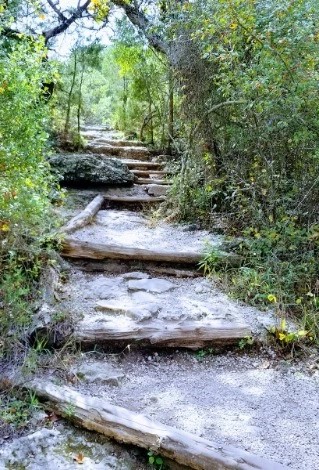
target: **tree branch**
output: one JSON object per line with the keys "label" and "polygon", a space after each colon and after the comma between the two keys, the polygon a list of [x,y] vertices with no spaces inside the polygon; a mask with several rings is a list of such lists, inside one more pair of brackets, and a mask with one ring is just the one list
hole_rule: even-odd
{"label": "tree branch", "polygon": [[54,4],[52,0],[47,0],[48,3],[53,10],[57,15],[62,22],[68,21],[67,20],[67,19],[63,13],[58,9],[56,4]]}
{"label": "tree branch", "polygon": [[158,34],[152,33],[151,34],[150,29],[151,23],[142,11],[138,7],[136,2],[134,2],[134,7],[132,4],[128,4],[125,0],[113,0],[113,4],[123,9],[128,18],[131,22],[136,27],[143,32],[149,43],[152,47],[158,51],[167,55],[169,51],[168,44],[162,40]]}
{"label": "tree branch", "polygon": [[190,138],[192,139],[195,135],[199,129],[201,125],[207,117],[210,114],[225,106],[235,105],[239,104],[243,104],[246,102],[243,100],[229,100],[215,105],[211,108],[205,112],[203,118],[202,118],[191,132]]}
{"label": "tree branch", "polygon": [[45,39],[45,43],[47,44],[50,39],[60,34],[69,28],[70,25],[74,23],[77,19],[81,18],[86,11],[89,6],[91,2],[91,0],[86,0],[85,3],[74,10],[73,14],[68,18],[67,18],[63,15],[64,16],[64,20],[58,25],[47,31],[43,32],[43,35]]}

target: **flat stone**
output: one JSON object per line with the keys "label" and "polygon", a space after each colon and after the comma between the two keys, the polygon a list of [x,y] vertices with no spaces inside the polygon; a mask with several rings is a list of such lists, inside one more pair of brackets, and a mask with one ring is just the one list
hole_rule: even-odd
{"label": "flat stone", "polygon": [[118,386],[125,376],[122,372],[116,369],[111,365],[101,361],[98,361],[93,363],[83,364],[71,370],[76,374],[79,378],[85,381],[92,383],[99,382],[104,384],[108,384]]}
{"label": "flat stone", "polygon": [[150,277],[150,275],[146,273],[140,272],[130,272],[122,275],[123,278],[126,279],[132,280],[149,279]]}
{"label": "flat stone", "polygon": [[154,184],[149,184],[147,185],[146,186],[146,190],[149,195],[157,197],[161,196],[165,196],[167,193],[168,187],[164,185]]}
{"label": "flat stone", "polygon": [[128,282],[128,289],[135,291],[143,291],[157,293],[164,293],[177,287],[169,281],[163,279],[155,278],[150,278],[152,279],[132,280]]}
{"label": "flat stone", "polygon": [[106,313],[117,314],[123,314],[137,321],[143,321],[151,318],[158,313],[160,309],[160,305],[157,303],[142,303],[139,305],[129,304],[122,304],[118,302],[98,301],[96,304],[95,309],[99,311],[105,311]]}
{"label": "flat stone", "polygon": [[132,292],[131,296],[134,303],[135,304],[144,304],[155,303],[157,300],[156,296],[148,292],[142,291],[135,291],[137,292]]}
{"label": "flat stone", "polygon": [[121,284],[123,284],[123,277],[108,278],[103,276],[101,276],[88,283],[86,292],[83,292],[83,298],[97,298],[102,299],[113,298],[117,294],[122,291],[121,288]]}
{"label": "flat stone", "polygon": [[114,313],[125,314],[127,311],[127,307],[119,305],[120,304],[113,304],[106,300],[101,300],[97,302],[96,303],[95,310],[102,311],[106,311]]}

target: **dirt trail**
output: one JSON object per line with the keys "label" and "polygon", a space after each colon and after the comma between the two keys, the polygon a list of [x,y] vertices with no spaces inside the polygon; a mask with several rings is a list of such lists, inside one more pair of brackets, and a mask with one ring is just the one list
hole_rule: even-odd
{"label": "dirt trail", "polygon": [[[110,261],[69,260],[68,280],[60,289],[57,310],[72,318],[75,339],[84,345],[82,353],[71,358],[67,370],[56,372],[49,370],[42,374],[47,380],[73,388],[85,397],[99,397],[110,403],[141,413],[153,419],[218,443],[221,448],[231,446],[267,459],[269,463],[259,469],[275,468],[275,461],[289,469],[310,470],[319,468],[319,402],[318,398],[319,362],[315,355],[306,361],[280,360],[267,344],[256,353],[242,353],[238,348],[239,341],[251,335],[262,338],[266,326],[276,322],[273,312],[262,312],[232,300],[222,293],[214,283],[197,275],[196,266],[179,266],[178,277],[160,273],[177,273],[167,264],[134,260]],[[73,239],[88,243],[110,244],[120,247],[202,252],[207,245],[218,247],[223,241],[221,236],[189,226],[178,226],[155,221],[146,213],[135,210],[140,206],[126,201],[124,206],[102,208],[91,223],[72,234]],[[46,468],[77,468],[78,464],[72,461],[72,455],[81,448],[87,458],[81,468],[150,469],[138,451],[123,447],[123,455],[119,457],[121,447],[108,441],[103,455],[101,439],[93,446],[84,432],[76,431],[74,440],[81,443],[61,455],[61,435],[72,436],[71,429],[60,424],[58,430],[61,434],[52,437],[52,443],[43,451],[48,463],[51,454],[56,458]],[[137,154],[151,162],[153,158],[140,142],[132,143],[98,127],[84,130],[90,151],[106,154],[108,146],[118,158],[130,159],[132,171],[148,172],[149,179],[162,179],[165,175],[157,174],[142,161],[134,161]],[[77,214],[98,192],[71,190],[68,195],[69,205],[64,213],[66,220]],[[108,190],[105,195],[152,198],[147,185],[139,184],[137,174],[133,188]],[[42,464],[22,453],[24,468],[36,470]],[[240,466],[217,466],[208,468],[245,468]],[[182,468],[170,462],[170,468]],[[161,171],[165,171],[165,164],[160,164]]]}

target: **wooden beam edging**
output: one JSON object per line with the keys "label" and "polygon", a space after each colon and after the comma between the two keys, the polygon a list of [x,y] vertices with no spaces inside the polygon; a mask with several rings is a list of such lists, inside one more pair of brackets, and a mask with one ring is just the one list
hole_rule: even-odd
{"label": "wooden beam edging", "polygon": [[62,255],[66,257],[75,258],[82,258],[99,260],[112,259],[137,260],[146,261],[168,262],[192,264],[198,264],[202,258],[201,254],[197,252],[179,252],[131,247],[112,244],[102,244],[91,242],[82,241],[68,237],[62,243]]}
{"label": "wooden beam edging", "polygon": [[83,227],[91,222],[93,218],[100,209],[104,201],[104,195],[98,195],[85,207],[86,208],[74,217],[66,224],[60,228],[59,233],[72,233],[78,229]]}
{"label": "wooden beam edging", "polygon": [[145,416],[131,411],[122,407],[115,406],[101,399],[83,395],[67,387],[58,386],[44,380],[34,380],[22,386],[33,392],[39,397],[49,402],[56,413],[71,420],[86,429],[97,432],[122,443],[134,445],[151,450],[190,468],[196,470],[288,470],[285,466],[228,445],[220,445],[215,442],[207,440],[190,433],[151,420]]}
{"label": "wooden beam edging", "polygon": [[[127,317],[121,321],[116,316],[113,321],[90,323],[86,324],[85,319],[78,324],[73,337],[77,343],[88,346],[89,345],[104,344],[108,346],[120,345],[137,345],[141,347],[145,346],[153,348],[185,348],[195,350],[201,348],[212,346],[216,346],[223,347],[235,344],[237,345],[239,340],[252,335],[251,330],[247,324],[236,322],[232,322],[217,320],[190,320],[170,322],[165,320],[153,319],[148,321],[140,322],[134,320]],[[110,311],[107,305],[103,306],[97,305],[96,309],[102,311]]]}
{"label": "wooden beam edging", "polygon": [[[111,244],[109,243],[105,244],[83,241],[69,237],[62,241],[62,255],[65,257],[83,259],[101,260],[112,259],[148,261],[186,264],[197,265],[202,261],[204,255],[200,252],[174,251],[150,249]],[[224,262],[234,266],[238,265],[241,261],[241,257],[235,254],[220,251],[215,263]]]}

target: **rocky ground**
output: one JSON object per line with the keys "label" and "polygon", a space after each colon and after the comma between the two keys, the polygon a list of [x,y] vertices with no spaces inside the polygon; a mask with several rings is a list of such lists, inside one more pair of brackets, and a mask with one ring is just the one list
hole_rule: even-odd
{"label": "rocky ground", "polygon": [[[319,376],[319,358],[315,349],[309,357],[296,359],[278,352],[269,344],[258,345],[268,326],[276,323],[276,317],[273,311],[262,312],[229,299],[212,281],[199,277],[179,277],[156,274],[144,263],[122,265],[120,261],[105,262],[100,269],[83,270],[85,263],[70,260],[65,282],[60,287],[54,312],[70,319],[74,327],[74,336],[98,330],[108,334],[115,328],[121,334],[134,324],[140,332],[154,321],[166,325],[194,322],[200,336],[200,322],[208,323],[213,330],[238,327],[239,336],[223,349],[213,343],[210,347],[187,350],[181,347],[159,348],[153,344],[142,348],[134,341],[124,341],[122,349],[101,341],[91,342],[81,351],[67,353],[59,366],[50,359],[35,375],[47,381],[70,387],[86,397],[98,397],[108,402],[145,415],[157,421],[208,439],[221,447],[230,445],[269,460],[266,470],[274,468],[271,461],[280,463],[286,468],[298,470],[319,469],[319,402],[318,398]],[[29,469],[73,469],[80,465],[85,469],[134,469],[159,468],[147,464],[147,451],[117,444],[98,434],[78,429],[42,411],[35,416],[29,435],[13,440],[2,439],[0,453],[0,468]],[[156,221],[148,215],[124,208],[100,210],[92,222],[72,235],[77,240],[177,251],[181,249],[202,252],[206,245],[219,246],[222,242],[221,236],[190,226],[175,226]],[[68,204],[61,216],[69,219],[98,193],[90,191],[71,190],[68,194]],[[90,149],[96,144],[100,150],[112,144],[113,134],[103,135],[99,129],[86,129]],[[112,189],[112,194],[132,196],[145,192],[141,184],[125,189]],[[238,344],[244,347],[247,335],[256,338],[253,346],[240,349]],[[171,462],[167,461],[169,468],[183,468]],[[112,272],[112,265],[122,266]],[[113,145],[120,148],[125,141]]]}

